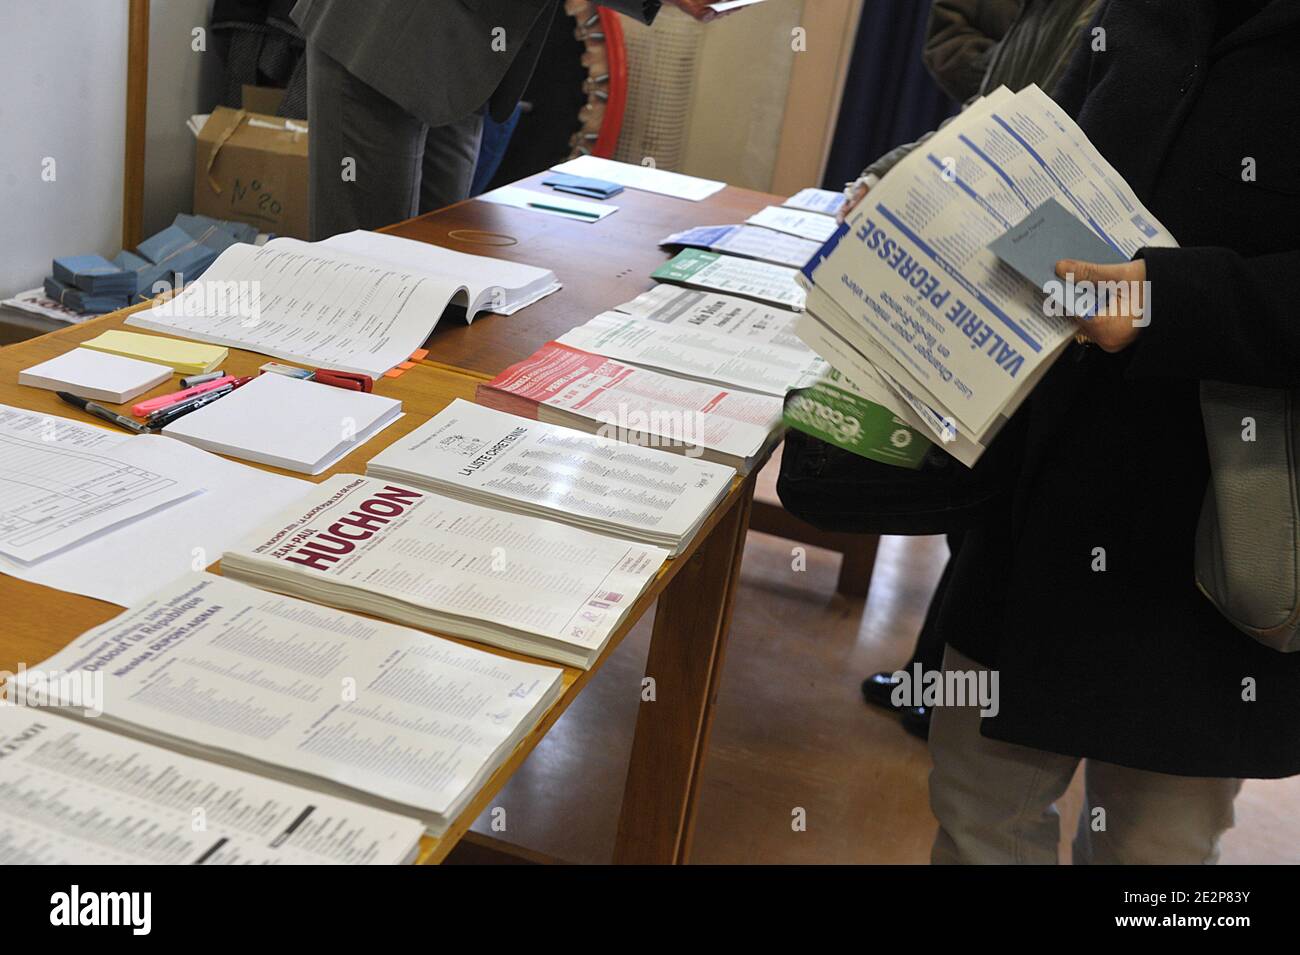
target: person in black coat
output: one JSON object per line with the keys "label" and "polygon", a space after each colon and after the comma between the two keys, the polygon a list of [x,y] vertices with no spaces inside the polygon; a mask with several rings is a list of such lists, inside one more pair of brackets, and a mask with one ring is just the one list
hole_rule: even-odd
{"label": "person in black coat", "polygon": [[931,799],[940,827],[932,857],[937,862],[1055,862],[1058,828],[1054,804],[1082,759],[1087,759],[1087,800],[1075,844],[1075,861],[1214,862],[1242,778],[1300,774],[1300,655],[1275,652],[1235,629],[1197,589],[1193,574],[1194,534],[1210,469],[1197,391],[1200,379],[1295,389],[1300,381],[1300,105],[1300,1],[1271,0],[1107,0],[1054,96],[1181,244],[1177,249],[1146,249],[1125,266],[1058,263],[1081,278],[1147,281],[1146,328],[1119,312],[1080,324],[1088,343],[1072,345],[992,446],[1021,462],[1006,512],[966,536],[939,619],[949,669],[997,672],[998,713],[982,719],[973,708],[940,708],[933,717]]}

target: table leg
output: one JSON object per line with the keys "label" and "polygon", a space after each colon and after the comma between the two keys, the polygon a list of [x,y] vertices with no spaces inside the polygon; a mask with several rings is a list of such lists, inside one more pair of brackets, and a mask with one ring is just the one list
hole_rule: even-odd
{"label": "table leg", "polygon": [[684,864],[689,852],[701,770],[711,725],[755,485],[751,477],[745,491],[659,597],[645,673],[655,680],[655,700],[641,702],[633,742],[614,851],[615,864]]}

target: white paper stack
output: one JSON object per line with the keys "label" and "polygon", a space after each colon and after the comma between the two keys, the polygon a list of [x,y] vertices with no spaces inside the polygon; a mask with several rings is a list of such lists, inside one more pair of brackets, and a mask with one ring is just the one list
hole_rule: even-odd
{"label": "white paper stack", "polygon": [[614,307],[614,311],[649,322],[701,330],[724,335],[749,344],[773,345],[805,354],[813,354],[806,344],[793,331],[799,314],[740,297],[666,284],[660,284],[630,301]]}
{"label": "white paper stack", "polygon": [[220,399],[165,426],[162,433],[213,452],[312,475],[319,474],[401,416],[401,401],[267,372]]}
{"label": "white paper stack", "polygon": [[893,398],[887,408],[917,429],[932,432],[955,458],[972,465],[1073,337],[1073,321],[1045,307],[1044,293],[1004,264],[987,247],[1049,198],[1056,200],[1126,258],[1145,246],[1172,246],[1177,244],[1061,108],[1034,85],[1012,95],[1004,86],[968,108],[886,175],[802,273],[809,295],[797,333],[847,378],[869,390],[879,381]]}
{"label": "white paper stack", "polygon": [[527,516],[494,510],[394,483],[343,473],[316,486],[306,497],[222,557],[222,573],[258,586],[588,669],[668,556],[665,550]]}
{"label": "white paper stack", "polygon": [[725,496],[736,473],[733,468],[649,448],[643,448],[520,417],[458,399],[424,425],[395,442],[368,462],[367,475],[419,487],[469,502],[555,520],[600,533],[663,547],[674,557],[688,544],[721,498]]}
{"label": "white paper stack", "polygon": [[669,325],[635,318],[616,311],[601,314],[557,339],[560,344],[693,380],[731,386],[783,398],[790,390],[809,386],[827,371],[827,363],[800,342],[798,348],[788,348],[769,343],[747,342],[741,338],[684,324]]}
{"label": "white paper stack", "polygon": [[54,699],[62,712],[189,755],[418,820],[434,835],[444,831],[562,692],[561,669],[513,660],[404,628],[272,594],[211,574],[190,574],[177,579],[112,620],[83,634],[64,650],[16,678],[25,693],[41,692],[42,682],[63,674]]}
{"label": "white paper stack", "polygon": [[170,379],[173,373],[171,367],[127,357],[78,347],[54,358],[20,371],[19,384],[69,393],[90,400],[119,404],[127,401]]}
{"label": "white paper stack", "polygon": [[425,826],[416,820],[174,752],[55,714],[48,708],[0,706],[0,865],[99,865],[103,864],[246,865],[400,864],[414,861]]}

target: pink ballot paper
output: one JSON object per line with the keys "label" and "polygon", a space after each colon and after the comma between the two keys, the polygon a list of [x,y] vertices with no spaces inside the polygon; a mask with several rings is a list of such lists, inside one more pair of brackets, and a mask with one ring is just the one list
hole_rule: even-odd
{"label": "pink ballot paper", "polygon": [[781,428],[782,399],[663,374],[551,342],[477,389],[479,403],[518,415],[572,427],[626,443],[675,450],[731,465],[744,473]]}

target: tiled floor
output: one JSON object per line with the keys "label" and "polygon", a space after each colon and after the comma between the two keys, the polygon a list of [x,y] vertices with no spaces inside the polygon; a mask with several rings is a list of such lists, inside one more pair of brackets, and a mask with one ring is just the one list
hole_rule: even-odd
{"label": "tiled floor", "polygon": [[[939,538],[886,538],[881,545],[869,601],[847,600],[833,593],[839,556],[809,548],[806,570],[792,571],[791,542],[753,533],[748,542],[718,708],[705,768],[692,861],[699,863],[924,863],[934,830],[925,788],[930,759],[924,744],[903,733],[892,716],[864,705],[857,686],[867,673],[900,665],[907,657],[946,552]],[[649,634],[648,620],[635,631],[516,775],[495,803],[506,810],[506,839],[553,856],[587,863],[609,860]],[[1224,839],[1224,863],[1300,863],[1300,779],[1248,782],[1237,804],[1238,825]],[[1067,836],[1079,807],[1078,779],[1060,807]],[[806,817],[806,830],[796,832],[791,821],[799,809]],[[485,818],[475,827],[487,831]]]}

